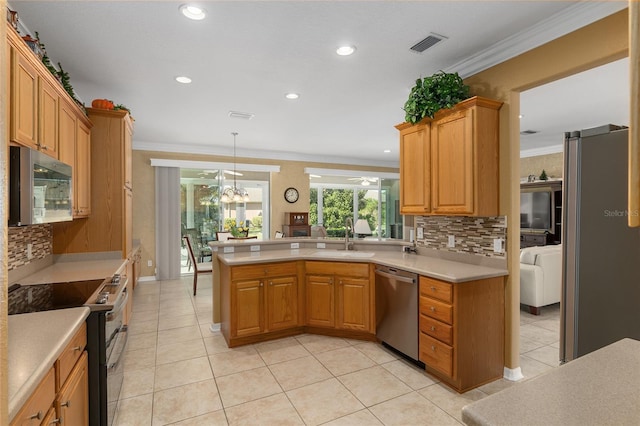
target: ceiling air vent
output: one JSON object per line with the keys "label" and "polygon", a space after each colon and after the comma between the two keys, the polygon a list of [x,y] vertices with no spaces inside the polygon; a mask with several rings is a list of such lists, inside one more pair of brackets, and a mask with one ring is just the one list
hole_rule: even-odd
{"label": "ceiling air vent", "polygon": [[229,117],[242,119],[249,120],[253,118],[255,114],[251,113],[242,112],[234,111],[229,111]]}
{"label": "ceiling air vent", "polygon": [[447,39],[447,37],[433,33],[429,33],[431,34],[411,47],[410,50],[421,53],[430,48],[444,39]]}
{"label": "ceiling air vent", "polygon": [[540,132],[536,130],[525,130],[520,132],[520,135],[530,135],[535,134]]}

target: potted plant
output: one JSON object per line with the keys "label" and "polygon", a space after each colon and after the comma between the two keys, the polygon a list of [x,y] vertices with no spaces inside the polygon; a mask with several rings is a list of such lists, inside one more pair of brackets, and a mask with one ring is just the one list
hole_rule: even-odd
{"label": "potted plant", "polygon": [[409,97],[404,106],[405,116],[406,121],[414,124],[426,117],[433,117],[436,112],[444,108],[450,108],[459,102],[470,97],[469,92],[469,86],[465,85],[458,73],[447,73],[440,71],[431,76],[416,80],[416,84],[411,90]]}

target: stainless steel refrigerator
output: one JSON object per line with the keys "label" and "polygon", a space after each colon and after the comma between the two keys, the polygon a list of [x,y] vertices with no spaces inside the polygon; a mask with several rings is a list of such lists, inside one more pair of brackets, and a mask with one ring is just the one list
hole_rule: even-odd
{"label": "stainless steel refrigerator", "polygon": [[626,337],[640,339],[640,229],[627,227],[627,215],[639,213],[627,210],[627,198],[628,130],[619,126],[608,125],[565,134],[564,151],[564,171],[562,228],[563,240],[563,283],[561,303],[560,362],[567,362]]}

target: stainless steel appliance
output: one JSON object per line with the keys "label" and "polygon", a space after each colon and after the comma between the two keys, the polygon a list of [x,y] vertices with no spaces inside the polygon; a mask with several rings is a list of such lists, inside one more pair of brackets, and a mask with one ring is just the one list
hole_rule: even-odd
{"label": "stainless steel appliance", "polygon": [[9,161],[9,226],[16,226],[67,221],[72,220],[72,167],[40,152],[24,147],[11,146]]}
{"label": "stainless steel appliance", "polygon": [[376,337],[385,344],[418,362],[419,354],[418,348],[419,336],[419,311],[418,302],[419,298],[418,275],[413,273],[386,266],[378,265],[375,270],[376,298]]}
{"label": "stainless steel appliance", "polygon": [[88,306],[91,311],[86,321],[87,325],[88,377],[89,383],[89,425],[103,426],[112,424],[123,380],[122,358],[127,342],[127,326],[123,324],[123,315],[128,300],[127,281],[116,275],[103,280],[99,280],[31,285],[12,284],[9,289],[9,314],[17,314],[82,306]]}
{"label": "stainless steel appliance", "polygon": [[566,362],[596,350],[625,337],[640,339],[640,312],[638,305],[640,298],[640,230],[627,227],[627,216],[640,213],[627,210],[627,192],[628,130],[619,126],[607,125],[598,128],[566,133],[564,145],[564,187],[562,223],[563,227],[563,285],[561,301],[561,322],[560,361]]}

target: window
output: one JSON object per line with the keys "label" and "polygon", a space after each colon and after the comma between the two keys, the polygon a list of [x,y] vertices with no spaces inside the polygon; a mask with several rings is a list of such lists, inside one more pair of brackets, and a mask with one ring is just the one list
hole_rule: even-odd
{"label": "window", "polygon": [[324,226],[327,231],[327,235],[331,237],[345,237],[345,219],[350,216],[354,222],[358,219],[366,219],[372,231],[372,236],[382,238],[402,238],[402,225],[403,219],[399,211],[399,178],[395,175],[390,177],[382,176],[376,176],[370,172],[359,172],[370,176],[352,176],[354,172],[350,171],[325,171],[321,173],[345,173],[346,175],[334,175],[320,174],[317,169],[307,169],[306,172],[310,174],[310,223]]}

